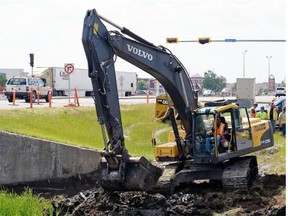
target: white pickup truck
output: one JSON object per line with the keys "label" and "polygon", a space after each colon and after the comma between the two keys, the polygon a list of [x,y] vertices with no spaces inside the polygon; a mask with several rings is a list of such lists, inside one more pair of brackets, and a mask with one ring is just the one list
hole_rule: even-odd
{"label": "white pickup truck", "polygon": [[38,89],[39,91],[39,95],[40,99],[45,99],[47,103],[49,101],[48,96],[50,88],[50,87],[45,84],[40,78],[19,76],[21,77],[10,77],[6,83],[4,90],[4,93],[10,103],[11,102],[13,101],[13,93],[15,90],[15,98],[21,99],[25,99],[26,102],[30,102],[30,91],[32,91],[32,100],[34,103],[37,97]]}
{"label": "white pickup truck", "polygon": [[275,95],[276,97],[281,96],[286,96],[286,91],[285,87],[277,87],[276,90],[276,94]]}

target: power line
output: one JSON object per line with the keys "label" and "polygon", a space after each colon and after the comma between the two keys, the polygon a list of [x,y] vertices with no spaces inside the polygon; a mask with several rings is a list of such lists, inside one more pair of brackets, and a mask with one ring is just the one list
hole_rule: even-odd
{"label": "power line", "polygon": [[[235,41],[228,41],[230,40],[234,40],[232,39],[227,39],[223,40],[210,40],[210,42],[286,42],[286,40],[281,40],[283,39],[278,40],[278,39],[267,40],[263,39],[264,40],[249,39],[245,40],[247,39],[241,40],[243,39],[237,40],[235,38]],[[199,40],[178,40],[178,42],[199,42]]]}
{"label": "power line", "polygon": [[200,37],[202,38],[198,38],[198,40],[180,40],[177,38],[166,38],[166,42],[169,43],[176,43],[185,42],[183,43],[190,42],[197,42],[201,44],[204,44],[214,42],[223,42],[227,43],[242,42],[286,42],[286,40],[282,39],[233,39],[215,40],[211,40],[210,37]]}

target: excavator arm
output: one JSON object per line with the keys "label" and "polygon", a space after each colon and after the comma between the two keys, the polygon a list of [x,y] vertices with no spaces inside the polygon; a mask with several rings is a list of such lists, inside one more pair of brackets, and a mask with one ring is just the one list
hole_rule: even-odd
{"label": "excavator arm", "polygon": [[[137,161],[130,158],[125,147],[118,94],[116,80],[114,64],[116,57],[120,57],[128,62],[145,71],[157,79],[167,91],[174,103],[187,135],[184,141],[186,145],[192,145],[192,110],[197,109],[197,98],[190,78],[185,68],[177,58],[168,50],[161,46],[158,47],[142,38],[125,28],[120,27],[101,16],[94,10],[88,10],[84,22],[82,41],[88,63],[88,76],[91,78],[98,121],[101,126],[104,139],[105,148],[101,154],[105,159],[105,163],[102,163],[102,185],[107,188],[111,188],[113,184],[117,190],[120,186],[131,189],[132,184],[134,189],[140,189],[145,190],[155,184],[160,175],[162,170],[154,166],[143,157]],[[105,21],[117,28],[122,32],[114,31],[108,31],[101,20]],[[142,182],[138,185],[134,183],[142,178]],[[177,145],[180,149],[182,145],[178,139]],[[126,38],[124,34],[128,36],[133,39]]]}

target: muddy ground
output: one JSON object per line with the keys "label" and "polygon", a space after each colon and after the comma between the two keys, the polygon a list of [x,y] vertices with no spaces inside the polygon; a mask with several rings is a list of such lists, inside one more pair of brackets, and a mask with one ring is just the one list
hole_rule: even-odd
{"label": "muddy ground", "polygon": [[121,215],[130,216],[139,215],[148,216],[189,215],[241,215],[251,215],[256,216],[265,215],[285,215],[286,211],[285,198],[285,175],[262,175],[257,178],[249,192],[237,190],[231,191],[224,191],[221,185],[214,183],[204,182],[200,182],[182,186],[176,189],[175,193],[171,195],[165,195],[158,193],[151,193],[135,191],[133,192],[106,192],[100,187],[96,185],[93,189],[89,189],[78,193],[77,195],[68,197],[54,197],[53,202],[54,209],[60,216],[69,215],[78,216],[87,215],[91,216],[98,215]]}

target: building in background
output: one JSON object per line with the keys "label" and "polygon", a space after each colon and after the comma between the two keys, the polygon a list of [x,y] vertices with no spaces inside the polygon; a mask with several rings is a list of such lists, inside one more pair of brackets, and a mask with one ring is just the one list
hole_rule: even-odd
{"label": "building in background", "polygon": [[192,82],[196,91],[200,91],[201,87],[202,89],[202,84],[204,77],[202,76],[198,73],[195,74],[191,76]]}
{"label": "building in background", "polygon": [[28,74],[24,73],[24,69],[14,68],[16,69],[10,68],[0,68],[0,72],[3,76],[5,73],[6,79],[7,79],[14,76],[24,76]]}
{"label": "building in background", "polygon": [[271,74],[268,81],[268,90],[271,91],[275,91],[275,77]]}

